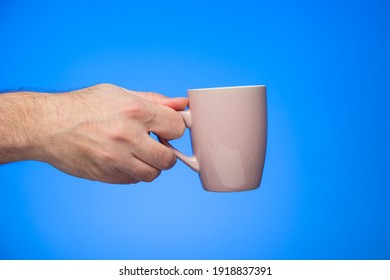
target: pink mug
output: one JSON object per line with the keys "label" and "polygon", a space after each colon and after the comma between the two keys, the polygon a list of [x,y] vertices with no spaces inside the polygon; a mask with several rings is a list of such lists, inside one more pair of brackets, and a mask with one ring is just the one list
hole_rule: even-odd
{"label": "pink mug", "polygon": [[199,174],[203,188],[208,191],[221,192],[235,192],[255,189],[260,186],[264,166],[267,137],[267,119],[266,86],[239,86],[235,87],[227,87],[196,89],[188,90],[189,106],[188,110],[180,112],[188,129],[190,127],[190,134],[194,156],[187,156],[176,149],[165,140],[160,138],[161,143],[171,148],[179,159]]}

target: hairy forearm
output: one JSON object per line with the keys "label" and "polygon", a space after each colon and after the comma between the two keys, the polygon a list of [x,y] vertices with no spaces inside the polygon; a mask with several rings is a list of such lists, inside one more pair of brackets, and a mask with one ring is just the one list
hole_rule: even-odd
{"label": "hairy forearm", "polygon": [[42,129],[42,125],[41,117],[43,113],[43,105],[47,96],[47,94],[28,92],[19,92],[15,93],[6,93],[0,95],[0,163],[4,163],[32,159],[39,149],[39,136]]}

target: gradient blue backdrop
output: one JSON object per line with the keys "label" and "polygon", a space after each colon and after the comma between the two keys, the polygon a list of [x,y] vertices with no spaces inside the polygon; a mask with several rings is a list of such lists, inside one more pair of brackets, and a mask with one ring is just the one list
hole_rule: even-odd
{"label": "gradient blue backdrop", "polygon": [[[390,259],[390,113],[390,5],[388,1],[209,1],[37,1],[1,0],[0,5],[0,89],[69,90],[102,82],[114,83],[134,90],[157,91],[169,96],[184,96],[187,88],[257,84],[266,84],[268,88],[269,126],[269,142],[262,186],[256,191],[226,194],[210,193],[202,190],[197,175],[180,162],[153,182],[127,186],[108,185],[70,177],[45,164],[34,162],[23,162],[0,166],[0,258],[5,259]],[[187,132],[183,139],[174,142],[178,147],[190,154],[189,137]]]}

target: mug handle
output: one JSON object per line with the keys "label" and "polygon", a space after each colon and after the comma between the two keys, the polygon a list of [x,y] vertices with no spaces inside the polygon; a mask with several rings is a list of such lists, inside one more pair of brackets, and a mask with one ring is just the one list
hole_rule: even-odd
{"label": "mug handle", "polygon": [[[199,172],[200,168],[199,167],[199,163],[195,155],[189,156],[186,155],[181,152],[174,147],[166,140],[158,136],[157,135],[158,140],[164,145],[171,149],[173,149],[172,150],[176,156],[178,158],[185,164],[189,167],[196,172]],[[184,121],[186,128],[191,128],[192,122],[191,113],[189,108],[188,110],[182,111],[178,111],[181,115]]]}

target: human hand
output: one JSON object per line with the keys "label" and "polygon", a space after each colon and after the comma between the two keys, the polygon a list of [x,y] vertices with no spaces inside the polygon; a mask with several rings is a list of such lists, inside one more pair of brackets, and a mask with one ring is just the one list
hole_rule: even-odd
{"label": "human hand", "polygon": [[63,172],[79,177],[110,183],[125,184],[154,180],[162,170],[171,168],[176,163],[176,158],[171,150],[150,137],[148,133],[152,132],[167,140],[178,138],[183,134],[185,128],[181,115],[174,110],[183,110],[189,102],[186,98],[168,98],[155,93],[145,93],[132,91],[110,84],[100,84],[88,88],[60,94],[33,94],[34,103],[38,109],[31,109],[29,124],[26,128],[28,136],[23,151],[22,159],[33,159],[49,163]]}

